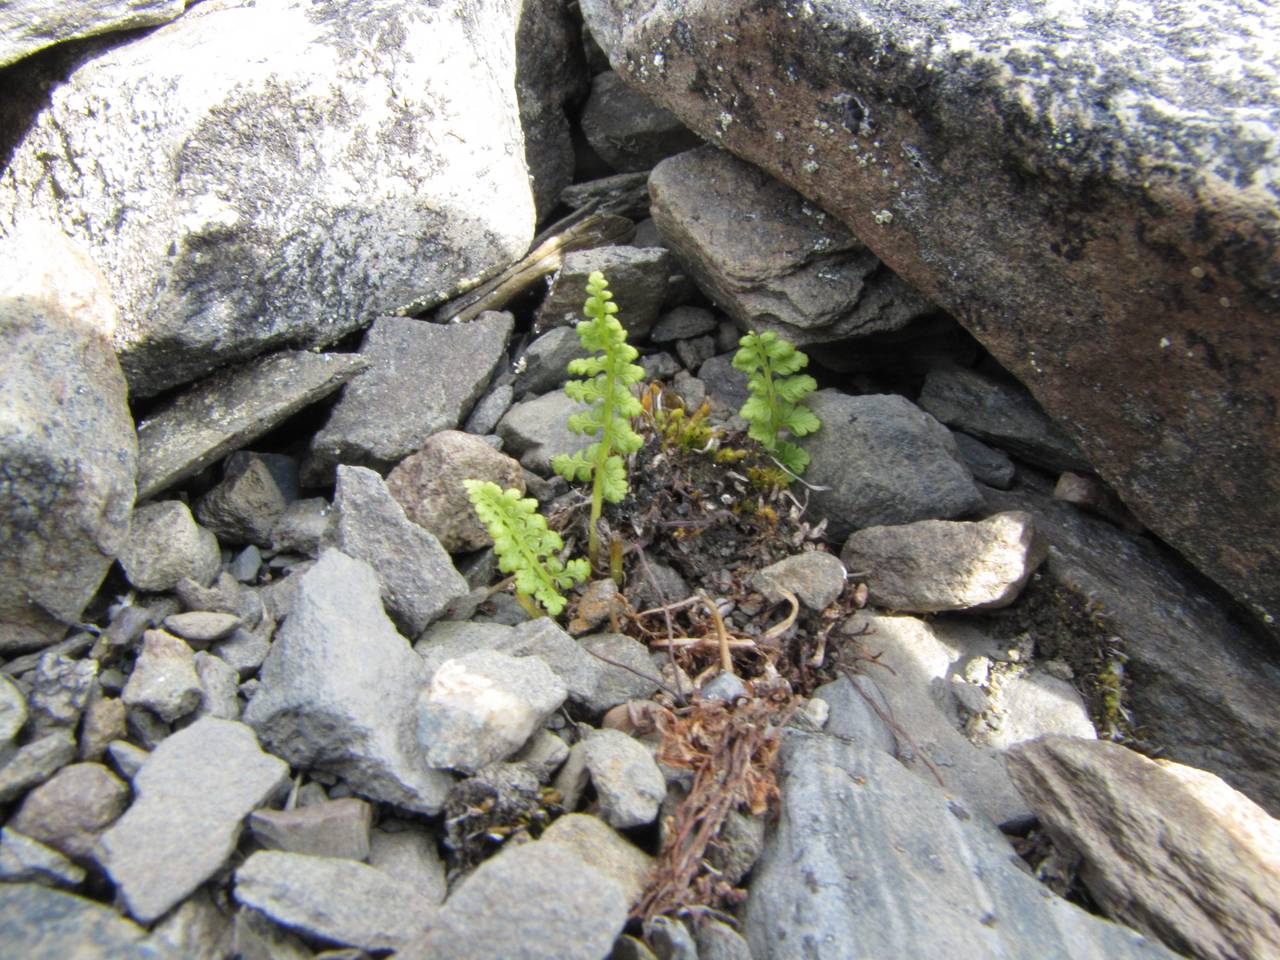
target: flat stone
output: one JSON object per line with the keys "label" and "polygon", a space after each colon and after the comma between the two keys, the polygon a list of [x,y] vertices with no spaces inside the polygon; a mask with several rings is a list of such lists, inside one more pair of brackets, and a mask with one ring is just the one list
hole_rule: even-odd
{"label": "flat stone", "polygon": [[472,772],[491,762],[505,759],[521,748],[540,725],[562,705],[567,695],[566,687],[545,663],[535,657],[516,658],[494,650],[477,650],[441,664],[418,702],[417,739],[430,766]]}
{"label": "flat stone", "polygon": [[571,360],[587,357],[575,329],[569,326],[557,326],[536,337],[519,356],[516,362],[519,371],[513,384],[514,396],[520,399],[545,393],[562,388],[569,377],[567,366]]}
{"label": "flat stone", "polygon": [[97,858],[116,884],[130,914],[145,924],[156,920],[222,868],[233,852],[247,813],[284,792],[289,782],[289,765],[261,750],[252,730],[244,724],[206,717],[164,739],[132,779],[136,799],[122,817],[102,835]]}
{"label": "flat stone", "polygon": [[318,556],[320,546],[328,534],[331,522],[329,502],[322,498],[307,498],[288,505],[272,528],[271,539],[273,549],[280,551],[295,551],[309,557]]}
{"label": "flat stone", "polygon": [[138,426],[139,462],[138,498],[147,498],[195,474],[234,450],[244,447],[298,411],[333,392],[368,366],[364,358],[351,355],[285,351],[271,354],[214,375],[188,389]]}
{"label": "flat stone", "polygon": [[[33,224],[6,230],[0,242],[0,381],[6,385],[0,407],[0,459],[6,466],[0,498],[0,610],[0,656],[47,646],[63,638],[67,625],[77,623],[127,539],[138,466],[137,451],[124,376],[109,342],[119,319],[108,282],[87,253],[55,227]],[[5,6],[0,36],[5,46],[28,25],[27,11]]]}
{"label": "flat stone", "polygon": [[433,534],[409,520],[382,480],[373,470],[354,466],[338,466],[334,503],[335,520],[332,535],[333,543],[348,556],[371,564],[378,578],[384,605],[393,622],[408,636],[417,636],[454,600],[467,594],[469,587],[454,566],[447,552]]}
{"label": "flat stone", "polygon": [[240,583],[226,571],[222,571],[212,585],[206,587],[190,579],[181,580],[174,589],[183,607],[189,611],[207,611],[232,614],[240,618],[245,628],[254,629],[261,624],[264,614],[264,603],[256,591]]}
{"label": "flat stone", "polygon": [[342,946],[353,946],[370,951],[397,949],[422,931],[435,913],[434,905],[414,890],[379,870],[352,860],[277,851],[255,851],[235,872],[234,896],[239,903],[257,909],[278,923],[325,942]]}
{"label": "flat stone", "polygon": [[107,746],[112,740],[123,739],[126,735],[126,707],[119,698],[106,696],[100,691],[91,696],[85,710],[81,726],[78,757],[82,761],[99,761],[104,756]]}
{"label": "flat stone", "polygon": [[203,694],[199,677],[195,669],[194,652],[184,641],[161,630],[149,630],[144,635],[143,646],[121,698],[127,707],[144,707],[169,723],[194,711],[202,701]]}
{"label": "flat stone", "polygon": [[[643,339],[655,325],[667,292],[668,278],[673,269],[671,255],[661,247],[638,248],[630,245],[614,245],[569,252],[553,278],[546,297],[535,315],[535,330],[542,331],[563,326],[573,329],[586,318],[583,312],[588,279],[593,272],[600,272],[605,276],[618,308],[616,316],[631,342]],[[528,384],[524,389],[537,394],[564,382],[562,377],[559,383]],[[524,382],[522,378],[516,385],[518,395]],[[567,362],[572,356],[566,353],[563,359]]]}
{"label": "flat stone", "polygon": [[150,751],[121,739],[109,743],[107,749],[108,758],[120,775],[132,781],[149,757]]}
{"label": "flat stone", "polygon": [[1280,906],[1280,823],[1214,775],[1175,763],[1152,760],[1110,741],[1050,736],[1011,748],[1008,755],[1011,775],[1055,840],[1084,856],[1080,876],[1105,913],[1155,936],[1183,955],[1204,957],[1263,956],[1280,952],[1280,933],[1274,921]]}
{"label": "flat stone", "polygon": [[434,905],[442,903],[447,893],[446,867],[440,855],[437,837],[419,824],[385,819],[371,831],[369,839],[370,848],[368,860],[370,864],[411,888]]}
{"label": "flat stone", "polygon": [[881,715],[889,717],[891,708],[883,693],[872,678],[866,675],[852,674],[818,687],[813,694],[813,699],[819,699],[828,704],[828,714],[823,730],[830,735],[879,749],[892,755],[897,751],[896,739]]}
{"label": "flat stone", "polygon": [[450,896],[424,937],[403,951],[402,960],[473,960],[477,957],[501,957],[513,960],[598,960],[606,955],[627,920],[627,894],[619,884],[560,844],[536,842],[508,848],[481,864]]}
{"label": "flat stone", "polygon": [[998,958],[1032,956],[1061,960],[1175,957],[1169,950],[1131,930],[1096,917],[1049,893],[1024,869],[1004,836],[980,814],[967,811],[933,783],[920,781],[884,752],[822,734],[788,734],[781,751],[782,808],[755,872],[744,914],[744,930],[755,960],[774,960],[802,956],[825,960],[847,957],[851,942],[865,956]]}
{"label": "flat stone", "polygon": [[491,434],[495,431],[498,422],[510,406],[514,398],[514,390],[509,383],[496,385],[483,396],[472,409],[463,426],[465,432],[479,436]]}
{"label": "flat stone", "polygon": [[358,794],[429,815],[438,813],[452,782],[447,775],[427,768],[415,738],[415,703],[426,680],[423,664],[383,612],[378,581],[372,567],[335,550],[326,550],[314,566],[303,574],[291,612],[279,630],[260,672],[260,685],[242,715],[270,749],[296,767],[337,774]]}
{"label": "flat stone", "polygon": [[[505,353],[515,322],[510,314],[486,312],[467,324],[443,325],[406,318],[386,317],[373,321],[359,355],[368,368],[348,385],[323,428],[312,438],[312,461],[306,472],[311,481],[327,476],[335,464],[354,464],[384,472],[417,449],[434,433],[457,427],[484,390]],[[432,389],[422,389],[423,382],[431,383]]]}
{"label": "flat stone", "polygon": [[649,169],[641,171],[604,176],[569,185],[561,193],[561,203],[575,211],[595,201],[603,211],[636,220],[648,217],[649,199],[647,184]]}
{"label": "flat stone", "polygon": [[[978,742],[1004,751],[1014,745],[1049,734],[1095,739],[1097,734],[1090,718],[1089,711],[1078,691],[1068,682],[1050,675],[1042,669],[1034,669],[1004,680],[982,708],[996,711],[1000,718],[999,728],[981,730],[973,739]],[[953,690],[970,684],[953,685]]]}
{"label": "flat stone", "polygon": [[761,570],[753,576],[752,587],[760,591],[773,603],[783,599],[779,587],[792,592],[804,607],[813,611],[822,611],[837,599],[843,590],[846,582],[845,565],[834,555],[821,551],[807,551],[783,559]]}
{"label": "flat stone", "polygon": [[687,306],[678,306],[661,315],[650,335],[652,342],[657,344],[692,338],[711,333],[716,330],[718,324],[715,315],[709,310],[701,307]]}
{"label": "flat stone", "polygon": [[233,917],[231,946],[233,955],[244,960],[313,960],[314,951],[298,937],[277,925],[260,912],[248,907],[240,907]]}
{"label": "flat stone", "polygon": [[74,957],[78,960],[179,960],[179,955],[170,952],[162,946],[148,941],[146,929],[119,915],[115,910],[91,900],[31,883],[0,884],[0,940],[6,952],[14,958],[57,957]]}
{"label": "flat stone", "polygon": [[556,819],[543,833],[538,842],[562,845],[594,869],[599,870],[622,887],[629,904],[635,905],[643,893],[654,865],[654,859],[632,843],[598,817],[579,813],[570,813]]}
{"label": "flat stone", "polygon": [[977,510],[982,500],[967,468],[962,464],[951,432],[906,399],[895,395],[852,396],[826,388],[807,397],[807,402],[822,424],[819,430],[801,442],[812,458],[803,479],[819,488],[813,491],[809,508],[818,516],[827,516],[829,536],[839,540],[858,529],[871,526],[904,524],[926,519],[951,518]]}
{"label": "flat stone", "polygon": [[688,268],[703,291],[744,330],[771,331],[799,346],[899,330],[937,308],[884,266],[878,257],[838,220],[766,172],[715,147],[704,146],[659,162],[649,179],[654,219],[665,241]]}
{"label": "flat stone", "polygon": [[1008,489],[1012,484],[1017,470],[1012,461],[1004,451],[993,448],[975,437],[961,431],[952,431],[962,461],[971,471],[978,482],[1001,489]]}
{"label": "flat stone", "polygon": [[46,781],[61,768],[75,759],[76,746],[72,730],[58,729],[20,747],[0,767],[0,804],[5,804],[17,798],[30,788]]}
{"label": "flat stone", "polygon": [[1032,516],[1024,512],[1009,511],[974,522],[926,520],[904,525],[870,527],[855,532],[846,540],[840,555],[846,566],[867,583],[871,604],[902,612],[936,612],[1006,607],[1017,599],[1031,576],[1048,557],[1048,543],[1036,530]]}
{"label": "flat stone", "polygon": [[50,779],[28,793],[22,804],[8,822],[8,827],[49,846],[75,861],[90,862],[98,838],[124,811],[130,800],[130,788],[102,765],[95,763],[74,763],[62,768]]}
{"label": "flat stone", "polygon": [[573,746],[568,760],[556,780],[556,787],[562,795],[567,809],[575,807],[587,781],[594,787],[603,820],[615,829],[626,829],[652,823],[667,793],[666,782],[649,748],[621,731],[606,728],[592,731],[586,738]]}
{"label": "flat stone", "polygon": [[321,857],[334,857],[362,861],[368,858],[370,851],[370,832],[373,811],[370,804],[357,798],[344,798],[289,810],[258,810],[249,815],[248,826],[255,838],[266,848]]}
{"label": "flat stone", "polygon": [[167,616],[162,622],[165,630],[172,634],[181,638],[193,647],[202,648],[228,637],[243,624],[241,618],[231,613],[208,611],[191,611]]}
{"label": "flat stone", "polygon": [[156,945],[166,947],[176,955],[191,960],[222,960],[232,951],[233,919],[211,898],[209,889],[205,888],[196,892],[163,918],[154,928],[152,940]]}
{"label": "flat stone", "polygon": [[505,489],[513,488],[525,494],[525,481],[519,463],[476,436],[453,430],[445,430],[430,436],[419,450],[402,460],[386,477],[386,487],[409,519],[437,537],[444,549],[451,553],[481,549],[492,544],[492,539],[476,515],[462,482],[466,479],[487,480]]}
{"label": "flat stone", "polygon": [[0,756],[4,755],[5,750],[10,746],[24,726],[28,717],[28,709],[25,696],[8,677],[0,672]]}
{"label": "flat stone", "polygon": [[943,423],[994,445],[1025,461],[1050,470],[1091,470],[1090,465],[1074,442],[1044,412],[1026,390],[1016,383],[1002,383],[967,368],[944,367],[930,371],[926,378],[918,401],[920,406]]}
{"label": "flat stone", "polygon": [[80,886],[86,878],[86,871],[53,848],[23,834],[12,827],[5,827],[0,833],[0,882],[9,884],[34,883],[53,888],[75,888]]}
{"label": "flat stone", "polygon": [[583,133],[594,150],[615,170],[621,173],[646,170],[662,159],[698,145],[701,141],[672,114],[635,90],[612,70],[595,75],[592,81],[591,92],[581,117]]}

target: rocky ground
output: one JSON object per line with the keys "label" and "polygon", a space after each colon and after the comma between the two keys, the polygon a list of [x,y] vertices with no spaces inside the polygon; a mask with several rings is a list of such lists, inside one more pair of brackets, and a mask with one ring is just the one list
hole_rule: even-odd
{"label": "rocky ground", "polygon": [[[431,236],[460,262],[405,256],[380,220],[385,288],[351,269],[326,290],[282,267],[280,285],[301,291],[269,326],[237,325],[212,277],[246,269],[244,257],[168,281],[166,307],[192,330],[144,329],[152,222],[122,226],[112,268],[138,271],[116,284],[58,230],[5,223],[6,441],[4,622],[0,650],[0,957],[730,959],[820,957],[1265,957],[1280,954],[1280,726],[1275,652],[1246,612],[1133,517],[1071,438],[965,327],[889,269],[833,216],[760,169],[708,144],[621,81],[563,5],[547,2],[510,29],[523,69],[504,116],[524,124],[539,235],[476,225],[510,212],[456,170],[429,170],[419,187],[474,211]],[[574,556],[586,552],[588,491],[553,474],[549,461],[588,442],[568,429],[567,362],[582,355],[575,329],[590,272],[605,272],[646,375],[628,498],[606,509],[600,530],[611,555],[558,618],[532,617],[513,595],[461,484],[483,478],[535,498]],[[812,463],[793,483],[745,432],[746,379],[731,363],[745,329],[774,330],[808,352],[820,429],[802,441]],[[70,70],[81,93],[130,64],[132,42],[85,41],[75,70],[55,51],[33,61],[32,77]],[[210,0],[142,42],[173,57],[206,55],[198,33],[253,9]],[[189,252],[235,232],[229,207],[188,198]],[[267,217],[307,255],[349,264],[298,208]],[[19,143],[0,189],[0,212],[12,211],[37,148]],[[467,147],[477,164],[511,156],[501,122]],[[535,70],[539,43],[547,60],[571,49],[578,79]],[[218,177],[198,136],[182,147],[196,179]],[[549,103],[570,107],[577,147],[552,119]],[[326,222],[357,233],[365,221],[341,212]],[[316,320],[326,295],[345,304],[330,321]],[[245,187],[261,208],[275,183]],[[500,163],[484,171],[509,189]]]}

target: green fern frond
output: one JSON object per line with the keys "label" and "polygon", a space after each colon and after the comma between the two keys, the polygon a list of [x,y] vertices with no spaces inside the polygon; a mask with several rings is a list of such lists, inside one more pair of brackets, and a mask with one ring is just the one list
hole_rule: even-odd
{"label": "green fern frond", "polygon": [[751,332],[739,340],[740,347],[732,361],[734,368],[748,374],[749,397],[738,413],[749,423],[748,433],[789,470],[799,476],[811,459],[800,447],[783,439],[783,433],[798,437],[814,433],[820,426],[820,421],[802,401],[818,387],[813,377],[796,373],[808,365],[808,356],[771,331],[757,335]]}

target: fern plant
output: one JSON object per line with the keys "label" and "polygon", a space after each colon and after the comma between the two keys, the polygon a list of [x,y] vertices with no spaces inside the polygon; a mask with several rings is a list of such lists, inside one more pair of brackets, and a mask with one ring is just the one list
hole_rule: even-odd
{"label": "fern plant", "polygon": [[643,369],[632,362],[639,354],[626,340],[626,332],[615,316],[618,310],[603,274],[597,271],[589,275],[584,313],[589,319],[579,322],[576,329],[583,348],[595,355],[570,361],[567,372],[579,378],[566,382],[565,393],[575,401],[588,405],[588,409],[571,415],[567,425],[572,432],[600,439],[573,455],[561,454],[552,459],[553,470],[570,481],[592,481],[592,491],[588,551],[592,566],[599,565],[599,540],[597,528],[604,502],[618,503],[627,495],[628,483],[624,457],[640,449],[643,439],[633,430],[629,421],[643,409],[630,388],[644,377]]}
{"label": "fern plant", "polygon": [[585,559],[561,560],[558,555],[564,546],[560,536],[548,528],[545,518],[538,512],[536,499],[522,497],[517,489],[503,490],[495,483],[470,479],[462,481],[476,513],[491,535],[501,572],[514,575],[517,600],[535,618],[544,612],[554,617],[564,610],[566,600],[560,591],[570,589],[587,577],[591,569]]}
{"label": "fern plant", "polygon": [[739,412],[749,423],[749,436],[757,441],[787,470],[798,477],[811,460],[800,446],[783,439],[783,433],[800,438],[820,428],[820,420],[802,401],[818,386],[813,377],[796,373],[808,364],[808,356],[771,331],[760,334],[750,333],[740,339],[740,348],[733,358],[733,367],[748,374],[750,396]]}

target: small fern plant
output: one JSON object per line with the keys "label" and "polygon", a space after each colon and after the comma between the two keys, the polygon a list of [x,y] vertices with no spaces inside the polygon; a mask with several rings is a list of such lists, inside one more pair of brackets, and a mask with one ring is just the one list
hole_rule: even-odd
{"label": "small fern plant", "polygon": [[632,429],[630,421],[642,412],[641,404],[630,388],[644,377],[644,369],[633,363],[639,353],[627,343],[625,330],[615,316],[618,310],[603,274],[597,271],[589,275],[584,313],[589,319],[579,322],[576,329],[583,348],[595,355],[570,361],[567,372],[579,378],[566,382],[566,395],[589,408],[570,416],[567,426],[572,432],[600,438],[585,449],[571,455],[559,454],[552,459],[553,470],[570,481],[592,481],[592,492],[588,552],[592,566],[600,566],[598,527],[604,502],[617,503],[624,499],[629,488],[624,457],[639,450],[644,440]]}
{"label": "small fern plant", "polygon": [[560,536],[548,528],[545,518],[537,511],[537,500],[522,497],[517,489],[503,489],[493,482],[469,479],[462,481],[476,513],[491,535],[501,572],[514,575],[517,601],[535,618],[544,612],[555,618],[563,611],[566,601],[561,591],[571,589],[586,578],[590,571],[587,560],[580,558],[563,562],[558,555],[564,546]]}
{"label": "small fern plant", "polygon": [[784,432],[793,437],[802,437],[820,429],[820,420],[802,401],[818,386],[813,377],[796,373],[808,364],[808,356],[771,331],[760,334],[750,333],[740,339],[740,348],[733,358],[733,367],[748,375],[749,398],[738,413],[749,423],[749,436],[761,444],[782,467],[798,477],[810,461],[809,455],[796,444],[783,439]]}

